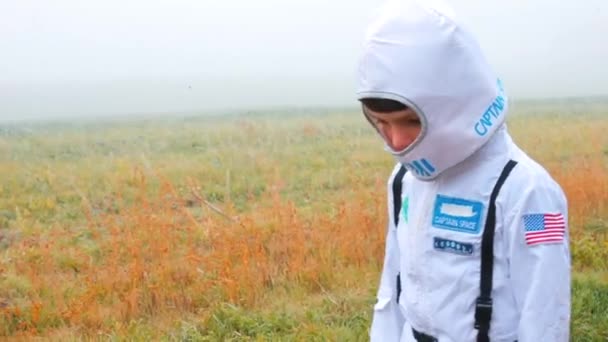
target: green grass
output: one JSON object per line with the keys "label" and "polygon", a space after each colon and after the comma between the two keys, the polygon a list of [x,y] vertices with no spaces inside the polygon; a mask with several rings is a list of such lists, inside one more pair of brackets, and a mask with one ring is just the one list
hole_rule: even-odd
{"label": "green grass", "polygon": [[[370,324],[374,287],[368,286],[366,293],[345,289],[317,295],[281,296],[273,299],[266,308],[252,310],[228,304],[219,304],[205,320],[192,317],[183,320],[174,327],[169,329],[161,339],[171,341],[366,341]],[[573,282],[571,342],[603,342],[608,340],[608,273],[602,277],[590,275],[577,275]],[[129,337],[138,340],[145,340],[155,328],[140,323],[137,329],[132,328]],[[112,335],[119,340],[125,336]]]}
{"label": "green grass", "polygon": [[[346,292],[338,292],[316,298],[301,298],[289,304],[298,309],[294,311],[287,308],[279,308],[274,311],[252,311],[228,305],[217,308],[209,321],[196,323],[196,321],[186,322],[175,332],[166,335],[167,339],[211,341],[328,341],[367,341],[368,329],[371,323],[372,288],[365,297]],[[573,283],[571,342],[603,342],[608,341],[608,278],[605,274],[602,281],[598,277],[576,276]]]}
{"label": "green grass", "polygon": [[[384,200],[384,184],[394,162],[358,112],[299,111],[292,113],[247,114],[216,117],[160,118],[149,120],[0,125],[0,305],[5,301],[24,310],[30,308],[32,302],[49,298],[54,284],[42,284],[34,277],[14,267],[16,257],[31,264],[53,261],[62,283],[71,285],[64,297],[82,296],[86,289],[79,287],[79,274],[90,265],[103,265],[105,252],[90,225],[106,215],[124,218],[125,210],[132,210],[143,190],[152,199],[165,179],[172,183],[180,197],[190,201],[192,186],[198,187],[204,198],[220,208],[231,208],[235,214],[248,214],[272,205],[272,193],[278,191],[283,201],[292,201],[303,218],[326,216],[329,223],[336,211],[336,203],[349,203],[367,193]],[[247,305],[218,298],[205,298],[187,312],[167,308],[124,320],[114,313],[98,313],[105,318],[98,326],[71,325],[47,308],[42,309],[38,326],[28,335],[18,335],[31,313],[9,316],[10,329],[0,331],[14,338],[38,336],[54,340],[107,339],[111,340],[248,341],[366,341],[380,269],[366,265],[352,265],[341,271],[337,281],[316,286],[297,282],[264,290],[262,297]],[[574,273],[572,309],[572,341],[608,341],[608,200],[602,187],[608,185],[608,105],[595,103],[557,106],[539,103],[533,105],[516,103],[508,127],[514,138],[531,155],[560,176],[569,191]],[[214,212],[192,207],[191,213],[202,222]],[[49,240],[60,248],[45,254],[43,246]],[[538,130],[552,133],[539,138]],[[385,217],[377,217],[379,226]]]}

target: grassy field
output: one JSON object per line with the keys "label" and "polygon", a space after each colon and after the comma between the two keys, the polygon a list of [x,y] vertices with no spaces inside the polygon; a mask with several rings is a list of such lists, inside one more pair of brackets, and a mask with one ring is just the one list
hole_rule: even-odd
{"label": "grassy field", "polygon": [[[386,216],[385,181],[394,164],[360,114],[352,111],[317,110],[309,111],[254,113],[239,115],[84,122],[0,124],[0,337],[16,339],[38,337],[54,340],[109,339],[114,340],[308,340],[366,341],[383,254]],[[574,269],[572,341],[608,341],[608,121],[608,103],[516,103],[514,104],[508,127],[518,143],[551,171],[568,195]]]}

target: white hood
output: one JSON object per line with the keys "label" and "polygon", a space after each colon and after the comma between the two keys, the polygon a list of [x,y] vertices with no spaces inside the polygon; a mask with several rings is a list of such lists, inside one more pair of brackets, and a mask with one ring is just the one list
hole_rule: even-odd
{"label": "white hood", "polygon": [[385,146],[417,179],[432,180],[449,168],[463,161],[486,143],[497,129],[503,125],[507,110],[507,99],[502,86],[484,57],[481,50],[472,35],[459,25],[448,7],[437,1],[394,0],[388,2],[381,10],[377,18],[369,28],[358,70],[358,99],[373,97],[391,99],[404,103],[417,112],[422,122],[422,131],[416,140],[404,151],[392,151],[389,146]]}

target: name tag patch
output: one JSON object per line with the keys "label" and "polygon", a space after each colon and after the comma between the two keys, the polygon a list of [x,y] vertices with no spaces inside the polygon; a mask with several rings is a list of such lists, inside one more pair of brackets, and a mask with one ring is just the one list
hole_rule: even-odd
{"label": "name tag patch", "polygon": [[432,225],[437,228],[472,234],[476,234],[480,232],[481,228],[481,221],[483,206],[481,202],[472,201],[464,199],[450,197],[441,195],[437,195],[435,203]]}
{"label": "name tag patch", "polygon": [[473,245],[470,243],[464,243],[452,240],[445,239],[437,237],[434,237],[434,249],[442,251],[449,252],[462,255],[473,255]]}

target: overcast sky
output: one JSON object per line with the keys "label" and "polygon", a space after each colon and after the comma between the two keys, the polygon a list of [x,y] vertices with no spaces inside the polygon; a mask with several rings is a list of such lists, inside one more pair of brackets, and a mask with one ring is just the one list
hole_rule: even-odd
{"label": "overcast sky", "polygon": [[[0,119],[68,115],[98,116],[109,114],[211,110],[222,108],[254,108],[283,106],[354,105],[354,70],[365,29],[374,8],[381,4],[381,0],[142,0],[0,0]],[[451,0],[452,5],[476,35],[491,62],[504,80],[512,97],[555,97],[608,94],[608,0],[558,0]]]}

